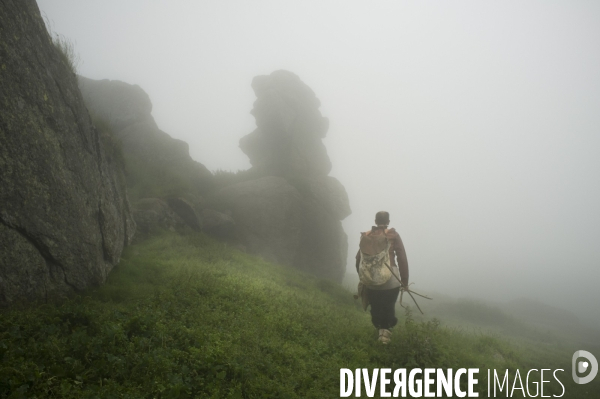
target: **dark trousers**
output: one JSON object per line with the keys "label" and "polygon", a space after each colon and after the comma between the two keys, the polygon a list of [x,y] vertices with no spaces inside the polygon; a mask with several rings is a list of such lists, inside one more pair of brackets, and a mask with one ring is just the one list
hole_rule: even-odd
{"label": "dark trousers", "polygon": [[371,316],[373,325],[378,329],[389,329],[395,326],[398,320],[395,316],[395,303],[399,295],[400,287],[387,290],[371,290],[367,289],[367,293],[371,309]]}

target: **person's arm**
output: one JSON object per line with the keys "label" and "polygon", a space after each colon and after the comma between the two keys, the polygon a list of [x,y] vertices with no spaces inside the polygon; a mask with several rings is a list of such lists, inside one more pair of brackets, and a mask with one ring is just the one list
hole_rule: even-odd
{"label": "person's arm", "polygon": [[[359,267],[361,258],[361,254],[360,249],[359,249],[356,255],[356,266],[357,274],[359,271]],[[361,240],[363,236],[364,235],[369,233],[361,233]]]}
{"label": "person's arm", "polygon": [[403,287],[408,287],[409,281],[409,272],[407,258],[405,249],[402,241],[398,233],[396,231],[396,238],[394,241],[394,249],[402,283]]}

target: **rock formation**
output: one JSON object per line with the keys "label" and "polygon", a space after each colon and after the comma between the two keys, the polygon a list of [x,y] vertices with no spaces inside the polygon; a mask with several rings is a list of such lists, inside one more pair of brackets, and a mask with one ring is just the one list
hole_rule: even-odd
{"label": "rock formation", "polygon": [[303,220],[303,203],[301,194],[283,178],[274,176],[269,176],[232,185],[220,190],[216,195],[217,201],[214,205],[231,211],[233,219],[236,223],[236,238],[251,252],[260,254],[269,260],[292,265],[299,250]]}
{"label": "rock formation", "polygon": [[0,65],[2,78],[0,82],[0,304],[4,305],[25,300],[44,299],[103,283],[112,267],[118,263],[123,248],[133,237],[135,226],[129,208],[121,165],[108,153],[111,147],[94,127],[79,90],[75,76],[48,34],[36,3],[32,0],[14,1],[2,1],[0,20]]}
{"label": "rock formation", "polygon": [[330,171],[332,166],[322,140],[325,136],[329,126],[329,120],[322,116],[319,110],[320,103],[313,91],[294,74],[281,70],[266,76],[256,76],[252,82],[252,87],[257,97],[251,112],[256,121],[257,129],[240,140],[240,148],[249,157],[253,168],[266,175],[297,176],[326,176]]}
{"label": "rock formation", "polygon": [[226,214],[210,209],[202,209],[200,213],[200,217],[203,231],[217,238],[231,240],[234,236],[235,222],[230,214]]}
{"label": "rock formation", "polygon": [[139,200],[132,212],[137,225],[135,240],[137,241],[145,239],[162,230],[181,231],[189,227],[181,217],[171,209],[165,201],[157,198],[148,198]]}
{"label": "rock formation", "polygon": [[224,188],[213,196],[212,204],[231,211],[236,224],[236,236],[249,251],[261,254],[273,260],[291,265],[319,276],[339,281],[343,278],[347,255],[347,237],[340,222],[351,213],[347,194],[340,181],[328,175],[332,167],[323,141],[329,126],[328,119],[322,116],[319,110],[320,102],[310,88],[291,72],[280,70],[269,75],[255,77],[252,86],[257,97],[252,111],[258,128],[240,140],[240,149],[249,156],[252,167],[248,174],[257,178]]}
{"label": "rock formation", "polygon": [[88,109],[102,119],[109,123],[114,131],[117,133],[128,127],[139,123],[148,125],[155,129],[158,128],[151,114],[152,108],[152,104],[148,95],[141,87],[116,80],[93,80],[82,76],[78,76],[78,83]]}
{"label": "rock formation", "polygon": [[[137,238],[142,239],[161,229],[181,231],[187,226],[196,231],[202,230],[202,196],[213,187],[213,175],[205,166],[193,160],[189,154],[189,147],[186,142],[173,138],[159,129],[151,114],[152,104],[146,92],[138,86],[115,80],[94,80],[79,76],[79,85],[86,104],[95,119],[96,124],[114,133],[121,144],[126,167],[128,192],[135,209],[134,215],[141,235]],[[146,209],[149,202],[155,205],[151,210]],[[170,211],[163,207],[168,206]]]}
{"label": "rock formation", "polygon": [[105,122],[121,142],[127,166],[127,180],[130,196],[134,202],[142,198],[192,195],[200,196],[212,188],[213,175],[205,166],[193,160],[189,154],[189,146],[186,142],[173,138],[158,128],[151,114],[152,105],[148,96],[139,86],[113,80],[94,80],[79,76],[79,85],[86,105],[99,124]]}

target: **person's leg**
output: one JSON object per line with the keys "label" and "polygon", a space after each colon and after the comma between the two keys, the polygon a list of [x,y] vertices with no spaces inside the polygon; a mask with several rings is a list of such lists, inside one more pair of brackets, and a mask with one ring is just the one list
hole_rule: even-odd
{"label": "person's leg", "polygon": [[394,288],[396,289],[385,290],[383,295],[382,302],[382,308],[381,312],[383,317],[382,318],[382,328],[386,329],[390,329],[396,325],[398,321],[395,314],[395,304],[399,296],[400,288]]}
{"label": "person's leg", "polygon": [[368,296],[371,306],[372,323],[379,331],[379,336],[378,340],[383,344],[389,344],[392,332],[389,330],[397,324],[397,319],[395,316],[395,303],[398,297],[400,288],[385,290],[368,290]]}
{"label": "person's leg", "polygon": [[395,303],[399,294],[400,288],[394,288],[396,289],[384,290],[368,290],[368,297],[371,307],[372,324],[379,329],[389,329],[393,327],[397,324],[397,319],[395,316]]}

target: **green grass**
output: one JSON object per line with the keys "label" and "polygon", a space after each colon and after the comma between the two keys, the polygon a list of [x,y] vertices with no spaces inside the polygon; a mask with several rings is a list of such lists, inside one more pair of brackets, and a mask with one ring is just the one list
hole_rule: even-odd
{"label": "green grass", "polygon": [[[561,381],[567,386],[567,398],[593,398],[585,391],[600,392],[597,385],[575,386],[570,377],[570,355],[565,348],[541,344],[521,346],[487,334],[476,335],[440,326],[438,321],[416,322],[410,313],[403,315],[388,347],[379,345],[368,314],[362,311],[349,292],[338,285],[236,251],[201,234],[181,235],[166,233],[128,248],[104,287],[56,303],[3,311],[0,317],[0,397],[131,398],[339,398],[339,368],[401,368],[405,367],[480,368],[481,397],[485,397],[487,368],[527,371],[531,368],[564,368]],[[557,384],[546,387],[545,394],[560,394],[561,388]]]}
{"label": "green grass", "polygon": [[44,15],[43,20],[52,43],[58,52],[62,62],[64,63],[73,74],[77,74],[78,68],[81,62],[79,55],[76,51],[73,41],[67,37],[54,31],[53,26],[53,22]]}
{"label": "green grass", "polygon": [[488,333],[500,335],[504,337],[517,338],[534,342],[548,344],[561,344],[565,341],[562,336],[553,331],[547,329],[539,328],[506,313],[497,306],[480,302],[472,299],[460,299],[455,301],[449,301],[439,300],[432,304],[427,303],[423,306],[427,314],[444,318],[444,325],[451,327],[483,331]]}
{"label": "green grass", "polygon": [[52,37],[52,42],[56,49],[57,49],[62,60],[68,67],[73,74],[77,74],[77,72],[80,61],[79,55],[76,53],[74,45],[72,41],[64,36],[59,34],[54,34]]}

